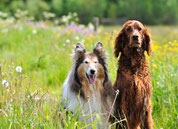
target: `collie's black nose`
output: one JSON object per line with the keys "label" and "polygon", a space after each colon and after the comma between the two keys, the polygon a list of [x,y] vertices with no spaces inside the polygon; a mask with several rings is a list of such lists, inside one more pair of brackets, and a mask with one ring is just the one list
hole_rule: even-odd
{"label": "collie's black nose", "polygon": [[134,35],[132,36],[133,40],[138,40],[138,35]]}
{"label": "collie's black nose", "polygon": [[96,71],[93,69],[91,69],[90,72],[91,74],[95,74]]}

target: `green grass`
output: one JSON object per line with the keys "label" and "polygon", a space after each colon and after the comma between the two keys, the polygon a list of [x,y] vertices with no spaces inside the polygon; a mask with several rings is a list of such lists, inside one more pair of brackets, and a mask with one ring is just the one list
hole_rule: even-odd
{"label": "green grass", "polygon": [[[113,55],[113,47],[115,38],[121,27],[102,27],[101,32],[97,34],[91,34],[86,36],[83,34],[70,30],[69,30],[64,33],[60,33],[65,29],[64,25],[57,28],[49,25],[48,28],[41,28],[37,26],[22,24],[15,25],[3,23],[4,24],[0,24],[0,62],[1,66],[0,73],[0,80],[7,80],[9,84],[8,88],[4,87],[0,82],[0,128],[67,128],[84,128],[85,126],[80,120],[77,114],[70,114],[67,116],[60,102],[62,90],[62,85],[69,71],[72,64],[71,60],[71,56],[74,46],[78,41],[83,41],[88,51],[91,51],[95,44],[99,41],[103,42],[105,48],[108,54],[108,63],[110,76],[113,82],[114,82],[116,76],[117,62]],[[151,58],[147,57],[150,64],[150,68],[152,76],[153,92],[152,96],[154,127],[156,129],[161,128],[168,129],[168,128],[172,129],[177,127],[177,110],[178,106],[177,97],[177,89],[178,83],[177,79],[178,57],[178,39],[176,39],[178,34],[178,26],[148,26],[149,31],[151,31],[154,46],[153,47],[153,53]],[[23,72],[19,73],[14,69],[18,66],[22,66]],[[67,43],[66,40],[70,40],[70,43]],[[79,36],[79,40],[75,38]]]}

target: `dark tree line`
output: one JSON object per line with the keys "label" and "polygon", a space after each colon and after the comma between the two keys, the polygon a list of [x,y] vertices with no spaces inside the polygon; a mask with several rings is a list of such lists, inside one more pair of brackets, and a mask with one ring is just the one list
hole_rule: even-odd
{"label": "dark tree line", "polygon": [[93,17],[97,16],[97,17],[109,19],[115,21],[124,19],[125,20],[132,19],[136,19],[141,21],[145,23],[146,24],[178,24],[178,4],[177,0],[0,0],[0,11],[8,12],[12,14],[12,16],[17,9],[26,10],[30,13],[30,15],[34,16],[36,20],[38,20],[42,18],[42,12],[44,11],[48,11],[54,13],[58,16],[67,15],[69,11],[70,12],[77,12],[79,16],[81,24],[82,23],[86,23],[92,20]]}

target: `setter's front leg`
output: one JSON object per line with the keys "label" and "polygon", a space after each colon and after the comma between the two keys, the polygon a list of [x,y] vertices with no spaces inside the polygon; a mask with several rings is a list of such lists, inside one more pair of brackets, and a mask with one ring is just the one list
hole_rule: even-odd
{"label": "setter's front leg", "polygon": [[152,109],[151,100],[146,108],[144,119],[144,126],[143,124],[142,129],[153,129],[153,124],[152,113]]}

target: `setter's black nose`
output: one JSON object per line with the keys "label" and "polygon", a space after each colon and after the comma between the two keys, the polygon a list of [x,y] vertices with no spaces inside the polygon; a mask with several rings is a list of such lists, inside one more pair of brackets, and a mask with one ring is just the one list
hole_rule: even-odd
{"label": "setter's black nose", "polygon": [[132,36],[133,40],[138,40],[138,35],[134,35]]}

